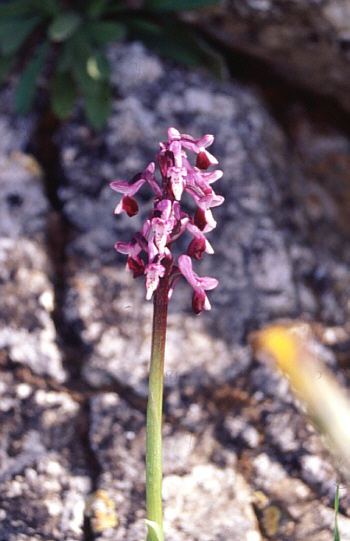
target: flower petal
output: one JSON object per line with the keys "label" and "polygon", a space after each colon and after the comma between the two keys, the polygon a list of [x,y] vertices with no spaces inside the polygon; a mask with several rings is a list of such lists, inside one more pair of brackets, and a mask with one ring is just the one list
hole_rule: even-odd
{"label": "flower petal", "polygon": [[143,177],[132,184],[127,183],[129,182],[119,181],[115,181],[111,183],[110,182],[110,187],[114,190],[120,193],[126,194],[131,196],[135,194],[136,194],[143,184],[145,184],[146,181]]}
{"label": "flower petal", "polygon": [[200,169],[206,169],[211,165],[216,165],[218,164],[218,160],[211,154],[207,151],[203,149],[197,154],[196,162],[196,166]]}
{"label": "flower petal", "polygon": [[195,237],[191,242],[188,247],[187,252],[188,255],[193,258],[198,260],[202,259],[206,246],[206,240],[203,235],[202,237]]}
{"label": "flower petal", "polygon": [[119,214],[125,211],[128,215],[130,218],[138,213],[139,209],[138,205],[135,199],[127,195],[125,195],[116,207],[114,212],[115,214]]}
{"label": "flower petal", "polygon": [[223,176],[223,171],[219,170],[214,170],[216,171],[208,172],[201,172],[202,178],[206,183],[211,184],[218,180],[219,179]]}
{"label": "flower petal", "polygon": [[146,293],[146,300],[150,300],[154,292],[158,287],[160,278],[164,276],[165,272],[165,268],[159,263],[151,263],[146,266],[145,271],[146,277],[145,281]]}
{"label": "flower petal", "polygon": [[207,296],[206,295],[204,291],[197,291],[199,292],[194,292],[192,299],[192,307],[194,312],[198,315],[200,315],[203,309],[207,310],[211,310],[211,306]]}
{"label": "flower petal", "polygon": [[186,279],[195,291],[197,288],[197,282],[195,273],[193,271],[191,258],[187,255],[181,255],[178,259],[178,266],[182,274]]}
{"label": "flower petal", "polygon": [[210,277],[197,277],[197,283],[198,287],[204,290],[211,290],[217,287],[218,285],[218,280],[214,278]]}

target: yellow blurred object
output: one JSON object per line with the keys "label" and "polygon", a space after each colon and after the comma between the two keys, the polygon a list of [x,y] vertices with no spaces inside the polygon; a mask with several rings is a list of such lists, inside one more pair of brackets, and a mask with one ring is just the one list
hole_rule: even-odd
{"label": "yellow blurred object", "polygon": [[319,430],[327,437],[331,451],[337,456],[339,469],[350,479],[350,402],[345,391],[321,360],[317,356],[307,337],[307,325],[275,325],[254,333],[253,340],[254,349],[257,354],[264,353],[273,358],[278,367],[289,377],[292,388],[305,405],[308,414]]}
{"label": "yellow blurred object", "polygon": [[85,515],[90,518],[90,521],[93,531],[97,533],[113,527],[117,526],[118,522],[118,518],[113,501],[111,499],[106,491],[99,489],[88,496],[86,503]]}
{"label": "yellow blurred object", "polygon": [[32,175],[35,177],[39,177],[43,175],[42,169],[40,165],[36,159],[32,155],[24,153],[20,151],[12,151],[10,158],[16,161],[25,169]]}
{"label": "yellow blurred object", "polygon": [[266,534],[270,537],[274,536],[278,533],[280,525],[281,513],[278,507],[274,506],[269,506],[263,510],[262,515],[262,524]]}

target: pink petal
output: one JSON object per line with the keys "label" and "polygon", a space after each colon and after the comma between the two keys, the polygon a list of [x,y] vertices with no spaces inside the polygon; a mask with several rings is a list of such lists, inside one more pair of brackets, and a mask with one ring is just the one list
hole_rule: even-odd
{"label": "pink petal", "polygon": [[217,195],[213,192],[209,194],[203,196],[199,198],[197,203],[199,207],[203,209],[204,210],[208,210],[208,209],[213,207],[220,206],[224,201],[224,197],[219,195]]}
{"label": "pink petal", "polygon": [[197,154],[205,148],[211,145],[214,140],[214,136],[209,134],[203,136],[202,138],[196,139],[186,134],[181,134],[181,138],[180,141],[182,146],[188,149]]}
{"label": "pink petal", "polygon": [[158,287],[160,278],[164,276],[165,272],[165,268],[159,263],[152,263],[147,265],[145,269],[146,279],[145,278],[146,294],[146,300],[150,300],[154,292]]}
{"label": "pink petal", "polygon": [[176,128],[170,127],[169,126],[167,133],[168,137],[168,141],[170,142],[175,140],[179,140],[180,138],[180,133]]}
{"label": "pink petal", "polygon": [[175,166],[180,167],[182,167],[182,150],[181,145],[179,141],[174,141],[170,143],[169,147],[169,151],[171,151],[174,155],[174,162]]}
{"label": "pink petal", "polygon": [[131,196],[137,193],[137,192],[146,181],[143,177],[141,179],[137,181],[132,184],[127,183],[129,182],[119,181],[115,181],[111,183],[110,182],[110,187],[114,190],[120,193],[126,194]]}
{"label": "pink petal", "polygon": [[180,270],[182,274],[186,279],[192,287],[194,290],[198,289],[197,284],[197,280],[196,275],[193,271],[192,266],[192,262],[191,258],[187,255],[181,255],[178,259],[178,265]]}
{"label": "pink petal", "polygon": [[214,170],[216,171],[210,172],[202,173],[202,179],[209,184],[212,184],[223,176],[223,171],[219,170]]}
{"label": "pink petal", "polygon": [[211,290],[217,287],[218,285],[218,280],[214,278],[210,277],[197,277],[197,283],[198,287],[204,290]]}
{"label": "pink petal", "polygon": [[114,246],[115,250],[123,254],[129,254],[129,253],[131,249],[131,243],[129,242],[117,242]]}

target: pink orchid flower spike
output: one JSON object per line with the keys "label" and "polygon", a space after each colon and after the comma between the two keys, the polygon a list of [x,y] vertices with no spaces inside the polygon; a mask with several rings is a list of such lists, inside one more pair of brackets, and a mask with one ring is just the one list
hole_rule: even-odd
{"label": "pink orchid flower spike", "polygon": [[[161,183],[155,177],[155,162],[150,162],[144,171],[134,176],[130,183],[120,180],[111,183],[111,188],[123,195],[115,210],[116,215],[125,212],[130,216],[136,215],[139,211],[138,203],[134,197],[145,184],[149,185],[154,193],[154,202],[153,209],[144,223],[141,231],[136,233],[130,242],[116,242],[115,250],[128,256],[127,265],[136,277],[145,275],[146,299],[151,299],[163,278],[167,280],[169,299],[180,277],[184,276],[194,290],[192,302],[193,309],[197,315],[203,310],[210,310],[210,303],[205,292],[216,287],[218,283],[216,279],[208,277],[200,277],[192,270],[192,259],[199,260],[206,254],[213,254],[214,250],[205,235],[217,226],[211,209],[222,204],[224,199],[221,195],[217,195],[211,185],[223,176],[221,170],[208,171],[208,167],[217,165],[218,160],[206,150],[214,141],[213,135],[207,134],[198,138],[183,133],[171,126],[168,130],[168,140],[160,143],[160,149],[156,157],[161,178]],[[186,253],[180,256],[177,265],[172,252],[172,244],[187,230],[193,237],[188,246]],[[183,209],[183,201],[186,197],[196,205],[197,211],[192,215]],[[187,150],[195,154],[195,164],[192,164],[187,155]]]}

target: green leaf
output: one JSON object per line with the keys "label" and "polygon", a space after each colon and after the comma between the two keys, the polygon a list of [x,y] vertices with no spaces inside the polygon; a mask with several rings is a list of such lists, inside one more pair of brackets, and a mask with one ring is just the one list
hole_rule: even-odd
{"label": "green leaf", "polygon": [[0,83],[2,82],[8,73],[11,69],[13,65],[15,60],[15,56],[8,56],[6,57],[0,57]]}
{"label": "green leaf", "polygon": [[84,28],[91,40],[95,42],[100,44],[104,44],[109,42],[118,40],[124,38],[126,33],[124,25],[114,22],[92,21],[84,24]]}
{"label": "green leaf", "polygon": [[146,519],[145,521],[147,525],[148,529],[148,534],[147,539],[150,538],[150,541],[164,541],[164,534],[160,527],[156,522]]}
{"label": "green leaf", "polygon": [[72,72],[74,79],[78,85],[80,87],[85,91],[90,90],[91,86],[97,83],[90,76],[87,71],[87,64],[89,57],[94,53],[90,45],[86,40],[83,33],[80,30],[71,40],[73,53],[72,54]]}
{"label": "green leaf", "polygon": [[42,20],[42,16],[34,16],[27,19],[14,19],[0,22],[0,46],[1,52],[5,55],[10,55],[16,53],[30,34],[32,33],[35,28]]}
{"label": "green leaf", "polygon": [[90,77],[95,80],[105,80],[109,79],[111,72],[111,67],[108,59],[106,55],[102,52],[96,52],[89,57],[87,61],[87,72]]}
{"label": "green leaf", "polygon": [[41,44],[33,59],[29,63],[23,73],[15,92],[15,108],[17,112],[24,114],[28,112],[32,104],[34,98],[38,76],[42,68],[50,47],[49,41],[46,41]]}
{"label": "green leaf", "polygon": [[33,11],[32,7],[31,0],[16,0],[18,1],[13,1],[5,3],[0,3],[0,18],[12,16],[16,17],[27,13]]}
{"label": "green leaf", "polygon": [[68,116],[73,108],[76,97],[76,90],[74,82],[70,74],[66,73],[56,73],[53,82],[51,90],[51,105],[52,111],[56,114],[58,118],[64,118]]}
{"label": "green leaf", "polygon": [[95,18],[101,17],[100,16],[104,13],[107,6],[110,1],[111,0],[92,0],[94,1],[90,1],[90,4],[88,8],[87,13],[88,17]]}
{"label": "green leaf", "polygon": [[161,11],[174,11],[191,10],[200,9],[209,6],[214,5],[219,3],[219,0],[146,0],[143,7],[147,9]]}
{"label": "green leaf", "polygon": [[337,484],[334,507],[335,513],[334,535],[334,541],[340,541],[340,536],[338,526],[338,519],[339,499],[339,484]]}
{"label": "green leaf", "polygon": [[48,35],[51,40],[55,42],[61,42],[66,40],[73,35],[81,23],[81,17],[77,14],[73,12],[68,13],[64,13],[57,16],[49,27],[48,30]]}
{"label": "green leaf", "polygon": [[110,84],[107,80],[97,80],[91,77],[87,70],[89,58],[94,54],[94,52],[84,36],[84,32],[80,31],[72,38],[74,53],[72,64],[72,75],[77,85],[82,92],[84,97],[84,107],[87,118],[91,126],[96,129],[101,129],[105,124],[109,116],[111,110],[112,96]]}
{"label": "green leaf", "polygon": [[59,14],[61,10],[59,3],[55,0],[30,0],[30,2],[36,11],[41,11],[41,12],[50,16],[55,16]]}
{"label": "green leaf", "polygon": [[87,118],[91,126],[95,129],[99,130],[105,125],[111,112],[112,100],[112,94],[109,82],[105,81],[91,87],[90,91],[85,92],[84,99],[85,97],[84,107]]}
{"label": "green leaf", "polygon": [[177,23],[171,19],[165,18],[159,22],[152,22],[141,19],[133,18],[127,20],[127,24],[132,36],[141,40],[148,46],[160,54],[192,67],[206,67],[212,74],[221,79],[224,77],[225,65],[222,56],[213,49],[191,28],[183,24]]}
{"label": "green leaf", "polygon": [[73,47],[72,40],[68,39],[63,45],[60,51],[59,56],[57,61],[56,70],[59,72],[66,72],[70,70],[72,65],[74,53],[74,49]]}

